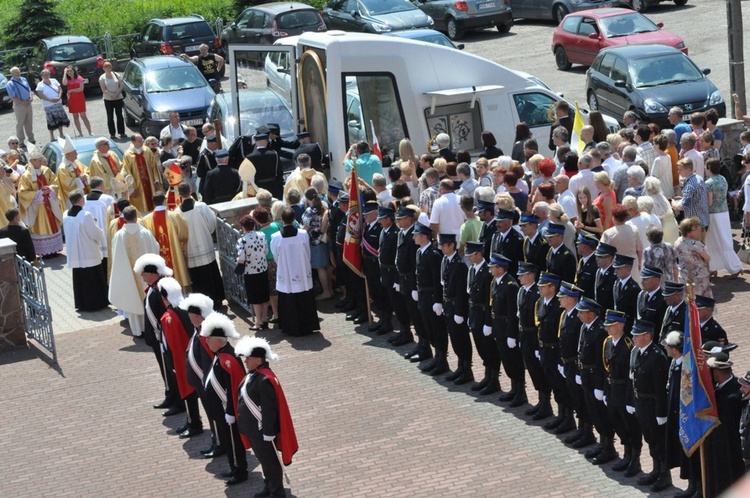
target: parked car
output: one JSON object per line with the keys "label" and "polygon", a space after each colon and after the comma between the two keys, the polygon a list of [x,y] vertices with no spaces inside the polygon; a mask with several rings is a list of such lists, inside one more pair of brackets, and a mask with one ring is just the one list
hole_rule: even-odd
{"label": "parked car", "polygon": [[706,76],[710,73],[710,69],[699,69],[691,59],[676,48],[663,45],[630,45],[606,49],[600,52],[586,74],[586,90],[589,107],[621,120],[623,113],[628,110],[634,110],[644,122],[653,122],[662,127],[668,125],[668,110],[675,105],[681,107],[687,115],[694,112],[703,112],[714,107],[721,118],[726,115],[726,104],[718,89]]}
{"label": "parked car", "polygon": [[233,43],[272,44],[278,39],[287,36],[298,35],[307,31],[326,31],[327,27],[318,10],[306,4],[297,2],[275,2],[258,5],[245,10],[226,28],[222,32],[220,38],[224,48]]}
{"label": "parked car", "polygon": [[672,1],[678,6],[682,6],[686,4],[688,0],[622,0],[622,4],[627,6],[641,13],[645,12],[651,6],[657,5],[662,2]]}
{"label": "parked car", "polygon": [[552,50],[559,70],[568,70],[573,63],[585,65],[590,65],[600,50],[613,46],[639,44],[662,44],[675,47],[687,55],[688,49],[682,38],[662,28],[664,23],[655,23],[641,14],[628,9],[615,8],[584,11],[568,15],[557,27],[553,35]]}
{"label": "parked car", "polygon": [[[225,56],[220,40],[214,32],[210,24],[200,16],[195,14],[187,17],[160,19],[151,19],[141,32],[133,37],[130,50],[131,58],[159,55],[185,54],[192,56],[201,54],[199,48],[202,43],[208,45],[210,51],[219,55]],[[225,68],[221,68],[220,77],[224,76]]]}
{"label": "parked car", "polygon": [[8,108],[12,107],[12,101],[8,95],[7,88],[8,79],[4,74],[0,73],[0,105],[4,108]]}
{"label": "parked car", "polygon": [[509,0],[414,0],[417,7],[434,19],[436,29],[446,32],[451,40],[457,40],[463,37],[465,32],[495,26],[500,33],[508,33],[513,24],[513,18]]}
{"label": "parked car", "polygon": [[407,0],[331,0],[325,6],[322,12],[322,16],[328,28],[349,31],[376,33],[423,28],[431,28],[435,25],[433,19]]}
{"label": "parked car", "polygon": [[[81,137],[71,139],[78,153],[78,161],[88,167],[96,150],[95,142],[99,137]],[[42,150],[43,156],[47,159],[48,167],[55,173],[64,156],[63,145],[59,141],[53,140],[45,145]],[[117,143],[110,139],[107,139],[111,149],[122,161],[123,153]]]}
{"label": "parked car", "polygon": [[99,88],[98,80],[103,72],[104,59],[90,39],[84,36],[66,35],[42,39],[36,43],[31,52],[26,58],[27,79],[32,90],[41,79],[41,72],[45,69],[49,70],[53,78],[61,82],[64,68],[70,65],[77,67],[79,75],[86,79],[85,88]]}
{"label": "parked car", "polygon": [[179,57],[173,56],[156,56],[133,59],[127,64],[122,77],[124,85],[124,107],[126,123],[131,127],[136,127],[143,136],[153,135],[159,136],[161,129],[169,123],[168,114],[172,111],[179,112],[182,123],[187,126],[196,126],[199,131],[207,115],[207,109],[215,94],[211,87],[194,64]]}
{"label": "parked car", "polygon": [[389,36],[393,36],[426,42],[444,46],[460,50],[464,50],[464,44],[456,44],[444,34],[433,29],[414,29],[416,30],[399,31],[384,33]]}
{"label": "parked car", "polygon": [[572,12],[600,8],[616,7],[620,5],[620,0],[510,0],[514,20],[520,18],[546,20],[553,20],[555,24],[559,24],[565,16]]}

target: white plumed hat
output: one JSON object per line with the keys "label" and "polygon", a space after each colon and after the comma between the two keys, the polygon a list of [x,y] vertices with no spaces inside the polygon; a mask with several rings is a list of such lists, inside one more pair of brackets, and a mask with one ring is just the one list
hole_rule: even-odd
{"label": "white plumed hat", "polygon": [[268,341],[260,337],[254,336],[243,336],[237,343],[235,347],[235,354],[241,356],[250,357],[250,356],[263,358],[267,360],[278,360],[278,355],[273,352]]}
{"label": "white plumed hat", "polygon": [[183,299],[179,306],[182,309],[190,313],[199,314],[205,319],[213,312],[213,300],[209,297],[200,293],[192,293]]}
{"label": "white plumed hat", "polygon": [[159,254],[148,253],[139,257],[134,264],[133,270],[136,274],[140,274],[144,272],[155,273],[165,277],[171,277],[173,274],[172,270],[166,266],[166,262]]}
{"label": "white plumed hat", "polygon": [[240,336],[231,320],[225,315],[217,312],[213,312],[206,318],[202,324],[201,331],[201,336],[206,337],[221,337],[234,339],[238,339]]}
{"label": "white plumed hat", "polygon": [[159,280],[158,285],[161,295],[167,299],[172,306],[178,306],[184,298],[182,294],[182,286],[177,280],[171,277],[166,277]]}

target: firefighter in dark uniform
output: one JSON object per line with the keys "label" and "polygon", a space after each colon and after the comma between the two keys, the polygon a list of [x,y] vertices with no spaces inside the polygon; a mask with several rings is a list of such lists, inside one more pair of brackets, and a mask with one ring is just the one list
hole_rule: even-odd
{"label": "firefighter in dark uniform", "polygon": [[662,272],[659,268],[647,265],[644,265],[640,275],[642,289],[638,296],[637,303],[637,314],[636,318],[646,320],[656,324],[661,324],[666,310],[666,304],[663,296],[661,292],[661,282]]}
{"label": "firefighter in dark uniform", "polygon": [[475,346],[479,355],[483,361],[484,373],[482,380],[471,387],[472,391],[482,391],[490,383],[494,372],[499,372],[500,366],[500,357],[494,340],[491,336],[492,332],[492,316],[489,304],[491,283],[492,277],[483,256],[485,244],[481,242],[466,242],[465,254],[472,264],[469,268],[467,282],[467,292],[469,300],[469,309],[468,324],[474,340]]}
{"label": "firefighter in dark uniform", "polygon": [[442,254],[432,245],[432,229],[428,226],[417,223],[414,230],[414,241],[419,247],[416,254],[416,289],[411,292],[412,299],[417,301],[422,317],[429,342],[434,349],[434,357],[428,362],[420,367],[421,372],[436,376],[446,373],[449,369],[447,361],[448,335],[445,321],[443,317],[443,291],[441,281],[441,272]]}
{"label": "firefighter in dark uniform", "polygon": [[613,265],[617,279],[613,285],[614,308],[609,308],[625,313],[628,320],[625,327],[625,333],[629,335],[634,319],[637,314],[637,308],[638,298],[641,288],[632,277],[632,269],[635,259],[631,257],[619,254],[615,254]]}
{"label": "firefighter in dark uniform", "polygon": [[660,330],[659,341],[663,341],[667,333],[673,330],[685,330],[685,317],[687,305],[684,298],[684,284],[679,282],[665,281],[662,292],[667,307],[665,311]]}
{"label": "firefighter in dark uniform", "polygon": [[634,408],[644,439],[648,445],[650,454],[653,460],[653,471],[638,479],[637,483],[642,486],[649,485],[652,491],[660,491],[672,485],[670,472],[665,460],[665,448],[666,440],[665,425],[667,421],[668,411],[666,386],[669,372],[669,361],[660,346],[653,341],[654,333],[654,324],[643,320],[636,320],[632,330],[633,340],[635,346],[632,351],[630,364],[632,382],[633,402],[627,409],[631,415]]}
{"label": "firefighter in dark uniform", "polygon": [[569,403],[565,386],[565,381],[558,368],[560,361],[559,336],[559,325],[562,312],[557,295],[560,288],[561,282],[559,275],[547,272],[541,274],[538,285],[540,297],[536,304],[536,320],[537,318],[540,359],[549,390],[545,392],[540,392],[540,399],[545,405],[539,411],[551,414],[552,410],[550,404],[550,390],[554,395],[558,407],[558,416],[544,425],[544,429],[553,430],[566,420],[567,407]]}
{"label": "firefighter in dark uniform", "polygon": [[[340,206],[339,196],[343,186],[338,180],[332,179],[328,182],[327,193],[327,202],[329,207],[328,216],[327,236],[329,241],[331,241],[331,249],[337,278],[335,286],[340,288],[343,284],[338,273],[338,269],[342,255],[337,250],[337,244],[335,244],[337,231],[342,219],[346,216],[346,211],[342,210]],[[345,309],[349,304],[345,296],[336,305],[336,309]]]}
{"label": "firefighter in dark uniform", "polygon": [[565,229],[565,225],[554,223],[548,223],[546,230],[546,234],[549,245],[549,250],[546,256],[546,267],[547,271],[559,276],[564,281],[572,282],[575,278],[577,262],[576,257],[569,248],[564,245],[563,240]]}
{"label": "firefighter in dark uniform", "polygon": [[[591,422],[586,411],[581,386],[576,383],[576,377],[580,377],[578,366],[578,347],[580,339],[581,324],[575,308],[583,294],[582,289],[568,282],[562,282],[558,296],[559,303],[563,310],[559,324],[560,363],[559,368],[560,374],[564,377],[569,403],[567,407],[569,422],[563,421],[553,432],[559,435],[575,428],[574,414],[578,416],[578,429],[563,440],[567,444],[573,444],[584,436],[587,423],[590,428]],[[588,441],[581,441],[586,445],[593,444],[595,440],[592,433],[588,433]]]}
{"label": "firefighter in dark uniform", "polygon": [[383,227],[380,234],[378,259],[380,272],[380,280],[386,296],[384,302],[383,317],[381,321],[381,326],[377,331],[378,335],[387,333],[393,330],[391,318],[394,313],[400,324],[400,332],[387,339],[395,346],[400,346],[412,342],[413,338],[411,333],[408,313],[406,306],[397,289],[398,281],[398,272],[396,266],[396,255],[399,229],[395,224],[395,212],[393,208],[387,207],[379,207],[377,222]]}
{"label": "firefighter in dark uniform", "polygon": [[417,347],[405,354],[405,358],[413,362],[420,362],[432,358],[432,352],[429,346],[425,325],[416,300],[412,299],[412,292],[417,292],[416,277],[417,266],[416,262],[417,246],[414,240],[415,220],[418,214],[411,208],[403,206],[398,209],[396,216],[396,221],[400,229],[397,238],[397,250],[395,262],[399,274],[398,289],[401,294],[401,298],[406,304],[409,321],[413,326],[418,339]]}
{"label": "firefighter in dark uniform", "polygon": [[[342,214],[338,219],[338,222],[334,229],[335,233],[333,240],[335,240],[334,251],[334,260],[336,264],[336,274],[337,284],[344,285],[346,292],[346,297],[344,302],[341,307],[341,311],[345,313],[348,320],[352,320],[363,315],[364,311],[359,305],[356,291],[353,287],[354,281],[354,277],[348,267],[343,261],[343,247],[346,235],[347,225],[347,215],[349,207],[349,194],[343,191],[338,198],[339,208]],[[333,223],[333,218],[329,218]]]}
{"label": "firefighter in dark uniform", "polygon": [[577,265],[575,282],[576,286],[583,290],[583,295],[591,299],[595,299],[596,276],[598,267],[595,252],[599,240],[592,234],[588,232],[582,231],[578,234],[576,244],[577,248],[577,252],[580,258]]}
{"label": "firefighter in dark uniform", "polygon": [[[371,300],[374,308],[381,314],[381,318],[378,322],[368,326],[368,331],[374,332],[379,330],[383,327],[384,323],[382,312],[385,299],[385,291],[380,281],[380,271],[378,259],[379,251],[380,234],[382,230],[382,226],[377,222],[378,210],[379,204],[375,201],[368,201],[362,207],[363,222],[364,227],[362,239],[363,269]],[[392,326],[389,331],[387,329],[382,333],[387,333],[392,331]],[[390,314],[388,319],[390,322]]]}
{"label": "firefighter in dark uniform", "polygon": [[523,213],[519,224],[524,235],[523,249],[524,261],[534,264],[543,271],[546,267],[546,258],[549,251],[549,245],[544,237],[539,231],[538,227],[541,220],[535,215],[528,213]]}
{"label": "firefighter in dark uniform", "polygon": [[[607,408],[607,412],[615,432],[624,446],[624,457],[611,468],[619,472],[625,472],[626,477],[633,477],[641,471],[640,456],[642,445],[642,439],[637,419],[627,411],[626,407],[630,401],[631,383],[630,378],[630,357],[634,342],[624,333],[628,318],[624,312],[609,309],[606,313],[604,325],[609,336],[605,339],[603,354],[603,360],[607,376],[603,400]],[[592,461],[598,463],[599,456]]]}
{"label": "firefighter in dark uniform", "polygon": [[[525,367],[528,372],[535,390],[539,393],[539,403],[524,412],[530,416],[536,416],[544,405],[542,393],[550,391],[540,360],[539,351],[539,342],[536,321],[536,304],[540,296],[536,280],[540,272],[534,264],[525,263],[519,268],[518,279],[521,286],[518,297],[519,335],[518,339]],[[545,412],[538,416],[543,418],[551,415],[551,408],[547,402]],[[519,403],[525,395],[525,387],[521,398],[517,397]],[[510,406],[518,406],[514,400]]]}
{"label": "firefighter in dark uniform", "polygon": [[277,199],[283,199],[283,188],[284,184],[283,171],[278,154],[272,149],[268,148],[268,134],[255,134],[255,148],[246,158],[252,163],[256,171],[255,178],[255,182],[258,187],[268,190]]}
{"label": "firefighter in dark uniform", "polygon": [[704,296],[696,295],[695,298],[696,305],[698,309],[701,328],[701,337],[703,342],[710,341],[716,341],[722,344],[728,343],[728,338],[726,332],[720,324],[715,319],[712,315],[715,305],[715,300]]}
{"label": "firefighter in dark uniform", "polygon": [[507,271],[513,276],[516,276],[518,271],[518,262],[523,260],[523,237],[518,231],[513,228],[514,219],[517,214],[516,210],[511,210],[499,209],[494,219],[496,226],[496,232],[493,236],[491,247],[492,253],[500,254],[512,262]]}
{"label": "firefighter in dark uniform", "polygon": [[750,394],[750,370],[742,377],[738,377],[741,391],[746,402],[744,403],[740,421],[740,432],[743,458],[746,466],[750,466],[750,403],[747,403],[747,399]]}
{"label": "firefighter in dark uniform", "polygon": [[492,240],[496,230],[496,225],[494,220],[495,212],[495,205],[492,201],[477,201],[477,215],[483,221],[478,240],[478,241],[483,243],[483,257],[485,261],[489,260],[492,248]]}
{"label": "firefighter in dark uniform", "polygon": [[617,279],[614,269],[612,265],[616,251],[615,247],[605,243],[600,242],[595,252],[595,256],[598,268],[595,278],[595,296],[594,300],[599,304],[603,312],[607,309],[614,309],[614,295],[613,297],[614,284]]}
{"label": "firefighter in dark uniform", "polygon": [[[576,378],[583,391],[584,401],[593,424],[599,434],[600,442],[583,455],[590,460],[604,454],[596,463],[603,463],[613,460],[619,456],[613,446],[614,434],[603,400],[606,375],[603,362],[602,353],[604,344],[607,334],[603,326],[601,317],[602,311],[598,303],[587,298],[582,298],[577,305],[578,315],[582,323],[578,358],[579,362],[580,378]],[[573,447],[582,447],[574,442]],[[587,433],[592,429],[587,428]]]}
{"label": "firefighter in dark uniform", "polygon": [[472,348],[467,319],[469,302],[467,290],[468,268],[457,251],[456,234],[439,234],[438,240],[443,257],[441,265],[441,277],[443,292],[443,305],[444,317],[451,344],[458,361],[457,369],[445,378],[459,385],[474,381],[472,366]]}
{"label": "firefighter in dark uniform", "polygon": [[[490,306],[492,317],[492,336],[495,341],[501,363],[511,381],[511,390],[500,395],[499,401],[512,401],[518,393],[519,387],[523,385],[524,376],[523,361],[517,342],[518,320],[517,298],[519,286],[516,280],[508,272],[511,262],[503,256],[498,254],[493,254],[490,261],[489,266],[492,277],[490,288]],[[492,373],[490,384],[484,390],[500,390],[499,385],[493,385],[499,376],[499,371]]]}
{"label": "firefighter in dark uniform", "polygon": [[268,123],[267,126],[269,138],[268,147],[273,150],[276,151],[280,158],[292,159],[294,153],[284,149],[296,150],[299,146],[299,141],[285,141],[281,136],[281,132],[280,125],[276,123]]}
{"label": "firefighter in dark uniform", "polygon": [[323,152],[319,144],[311,141],[311,137],[309,132],[302,132],[297,134],[297,139],[299,144],[295,149],[292,159],[294,164],[296,164],[296,159],[300,154],[305,153],[311,157],[311,162],[312,168],[318,171],[322,171],[328,168],[328,158],[324,156]]}

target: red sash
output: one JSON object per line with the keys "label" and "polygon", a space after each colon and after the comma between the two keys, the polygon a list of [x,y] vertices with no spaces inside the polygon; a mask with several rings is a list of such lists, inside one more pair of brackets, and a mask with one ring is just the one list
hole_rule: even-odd
{"label": "red sash", "polygon": [[135,160],[141,182],[142,194],[146,203],[147,211],[152,211],[154,208],[152,197],[153,197],[153,188],[145,159],[143,153],[135,153]]}
{"label": "red sash", "polygon": [[293,455],[297,452],[299,448],[289,408],[282,388],[275,374],[268,368],[257,368],[256,373],[266,376],[271,382],[275,389],[279,416],[279,433],[276,438],[275,442],[277,450],[281,452],[283,465],[287,466],[291,464]]}
{"label": "red sash", "polygon": [[[239,387],[246,374],[244,367],[238,358],[232,354],[226,353],[219,353],[218,363],[230,376],[231,387],[227,389],[227,397],[231,396],[234,406],[234,413],[235,419],[238,415],[238,401]],[[250,443],[246,436],[240,433],[242,442],[245,449],[250,449]]]}
{"label": "red sash", "polygon": [[119,174],[119,170],[117,165],[113,158],[108,154],[107,154],[106,158],[112,172],[112,176],[116,176]]}
{"label": "red sash", "polygon": [[182,322],[176,312],[172,309],[167,309],[160,319],[163,332],[170,350],[179,391],[181,398],[184,399],[195,391],[195,387],[191,386],[187,381],[185,352],[189,343],[189,339]]}
{"label": "red sash", "polygon": [[124,217],[118,217],[118,232],[126,223],[126,219],[125,221]]}
{"label": "red sash", "polygon": [[153,222],[155,234],[155,237],[160,247],[160,255],[164,258],[167,268],[173,268],[171,246],[170,246],[168,225],[167,220],[167,211],[155,211],[153,214]]}
{"label": "red sash", "polygon": [[[50,195],[47,191],[43,194],[44,202],[44,207],[47,218],[51,229],[53,233],[57,233],[59,230],[57,220],[51,208],[50,201]],[[46,178],[43,173],[36,175],[37,179],[37,183],[39,187],[39,190],[48,185]]]}

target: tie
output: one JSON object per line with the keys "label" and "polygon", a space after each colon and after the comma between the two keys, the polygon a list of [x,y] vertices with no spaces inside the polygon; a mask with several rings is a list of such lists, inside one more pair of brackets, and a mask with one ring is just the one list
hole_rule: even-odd
{"label": "tie", "polygon": [[475,279],[476,274],[476,270],[474,266],[472,266],[469,272],[469,275],[467,289],[467,293],[471,294],[471,287]]}
{"label": "tie", "polygon": [[602,272],[601,268],[597,270],[595,278],[595,286],[597,289],[600,285],[602,276]]}
{"label": "tie", "polygon": [[448,259],[445,255],[441,263],[441,274],[440,272],[441,278],[441,284],[444,285],[445,283],[445,276],[446,270],[448,263]]}

